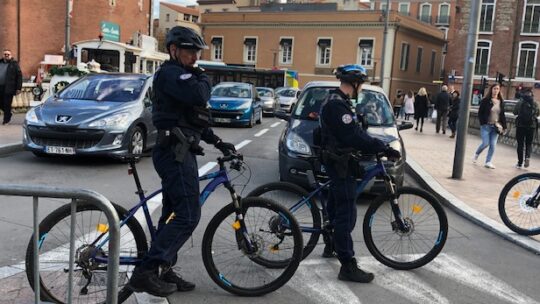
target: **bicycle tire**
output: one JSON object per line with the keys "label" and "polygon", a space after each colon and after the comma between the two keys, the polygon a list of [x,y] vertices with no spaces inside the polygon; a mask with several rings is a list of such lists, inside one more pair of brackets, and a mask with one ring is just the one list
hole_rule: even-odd
{"label": "bicycle tire", "polygon": [[[302,259],[304,259],[313,251],[317,244],[322,230],[322,223],[320,211],[316,202],[312,200],[312,199],[295,211],[291,211],[290,208],[295,204],[309,195],[309,193],[303,188],[297,185],[287,182],[274,182],[262,185],[251,191],[247,196],[250,197],[263,197],[268,198],[285,207],[294,215],[299,224],[303,236],[304,246]],[[313,232],[305,231],[306,228],[313,229]]]}
{"label": "bicycle tire", "polygon": [[540,185],[540,174],[531,172],[519,175],[510,180],[503,188],[500,194],[498,203],[499,215],[506,226],[513,231],[521,235],[535,235],[540,234],[540,208],[526,205],[527,199],[537,190]]}
{"label": "bicycle tire", "polygon": [[[71,204],[67,204],[58,208],[43,219],[39,225],[40,263],[40,300],[56,303],[67,303],[68,276],[69,262],[69,241],[71,214]],[[81,252],[76,252],[76,259],[81,259],[85,250],[80,250],[90,248],[85,246],[92,243],[94,239],[92,234],[101,234],[107,226],[102,226],[108,223],[105,214],[96,206],[81,200],[77,205],[76,212],[77,216],[76,241],[76,248]],[[77,271],[78,266],[74,264],[73,302],[82,303],[105,303],[106,297],[106,266],[100,265],[105,269],[100,269],[95,273],[94,282],[97,286],[92,285],[88,286],[89,291],[85,296],[78,287],[82,287],[85,279],[81,274],[81,268]],[[149,251],[145,233],[137,220],[132,216],[121,229],[120,255],[123,257],[128,253],[140,259]],[[133,293],[125,285],[128,281],[131,265],[120,265],[119,274],[119,283],[118,302],[122,303]],[[27,278],[33,290],[34,288],[33,234],[27,248],[25,265]],[[121,221],[129,211],[119,205],[113,204]],[[102,253],[106,256],[108,248],[105,244]],[[48,280],[56,274],[58,279]]]}
{"label": "bicycle tire", "polygon": [[[442,206],[434,196],[421,189],[404,187],[397,190],[396,194],[401,213],[404,219],[413,229],[408,232],[399,232],[393,222],[394,216],[391,207],[391,196],[387,194],[380,195],[367,209],[363,223],[363,233],[367,248],[374,257],[383,264],[392,268],[400,270],[408,270],[418,268],[432,261],[440,252],[444,246],[448,233],[448,224],[446,214]],[[425,220],[430,216],[435,217],[426,224],[420,221]],[[433,230],[418,232],[419,228],[425,227],[431,230],[431,225]],[[405,253],[407,248],[412,249],[412,253]],[[412,244],[405,244],[406,240]],[[388,248],[382,247],[389,244]]]}
{"label": "bicycle tire", "polygon": [[[287,250],[292,253],[287,266],[277,269],[271,269],[266,267],[243,250],[238,242],[237,230],[231,227],[236,219],[235,209],[232,203],[221,209],[211,220],[204,233],[202,245],[202,254],[204,265],[209,275],[214,282],[223,289],[231,293],[242,296],[260,296],[276,290],[285,284],[293,276],[301,261],[303,244],[301,231],[295,218],[286,208],[270,200],[258,197],[248,197],[242,199],[243,217],[250,236],[257,244],[260,251],[255,254],[262,256],[267,253],[262,251],[273,246],[266,246],[262,226],[258,228],[251,218],[251,214],[258,208],[274,214],[272,218],[278,217],[288,222],[288,227],[292,233],[291,237],[287,239],[288,243],[293,242]],[[216,262],[223,256],[226,258],[224,267],[217,266]],[[223,243],[228,240],[231,245],[216,244],[214,247],[214,241]],[[235,253],[240,256],[234,262],[231,256]],[[240,278],[232,273],[232,271],[240,271]],[[259,285],[254,281],[260,278],[263,282]],[[263,215],[259,214],[253,218],[261,219]],[[222,223],[224,226],[223,233],[219,232]],[[278,274],[275,278],[267,279],[274,274]],[[252,273],[253,277],[246,277]],[[224,253],[219,252],[222,248]],[[244,261],[246,265],[240,264]]]}

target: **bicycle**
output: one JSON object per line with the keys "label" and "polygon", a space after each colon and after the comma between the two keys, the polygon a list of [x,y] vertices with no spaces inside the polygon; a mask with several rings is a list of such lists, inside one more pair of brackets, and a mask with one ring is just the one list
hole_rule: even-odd
{"label": "bicycle", "polygon": [[[230,192],[232,202],[220,210],[210,221],[204,233],[202,244],[202,256],[205,268],[213,281],[222,288],[231,293],[243,296],[259,296],[274,291],[286,283],[293,275],[301,260],[303,245],[301,231],[296,220],[287,209],[268,199],[260,198],[242,198],[237,195],[227,172],[226,163],[230,163],[230,168],[240,172],[246,168],[241,154],[233,154],[217,158],[219,168],[215,171],[199,177],[199,181],[210,180],[200,195],[201,206],[216,188],[222,185]],[[103,212],[87,202],[79,201],[76,208],[77,223],[75,243],[76,249],[74,270],[74,301],[88,303],[102,303],[106,298],[106,283],[108,240],[108,231],[107,220]],[[42,300],[58,303],[66,302],[69,261],[69,237],[71,213],[71,204],[66,204],[45,217],[39,226],[40,282]],[[148,249],[148,242],[144,231],[139,222],[135,217],[135,213],[142,208],[151,239],[155,238],[156,232],[147,203],[150,199],[162,192],[161,188],[146,196],[142,188],[135,164],[139,157],[125,157],[129,165],[128,173],[133,175],[140,201],[129,211],[114,203],[121,221],[119,288],[118,298],[120,303],[126,300],[133,292],[126,286],[133,267],[139,263]],[[27,249],[26,260],[26,274],[33,289],[33,245],[31,239]]]}
{"label": "bicycle", "polygon": [[540,235],[540,173],[535,173],[529,172],[517,176],[510,180],[503,188],[499,196],[498,205],[499,215],[506,226],[513,231],[521,235]]}
{"label": "bicycle", "polygon": [[[400,270],[408,270],[420,267],[430,262],[440,253],[447,239],[448,229],[447,216],[440,202],[432,195],[424,190],[410,187],[402,187],[397,189],[382,163],[383,153],[375,154],[376,164],[367,166],[357,188],[357,196],[361,193],[367,184],[375,177],[382,177],[387,191],[378,196],[369,206],[363,219],[363,233],[367,248],[376,259],[385,265]],[[319,182],[312,170],[307,170],[307,176],[309,183],[316,189],[310,192],[294,184],[286,182],[274,182],[260,186],[249,193],[247,197],[267,197],[287,207],[297,219],[303,232],[304,242],[303,258],[307,257],[314,249],[322,233],[326,243],[331,242],[331,230],[326,207],[327,203],[324,192],[328,191],[331,181]],[[317,157],[306,157],[313,169],[319,166]],[[362,157],[353,156],[358,159]]]}

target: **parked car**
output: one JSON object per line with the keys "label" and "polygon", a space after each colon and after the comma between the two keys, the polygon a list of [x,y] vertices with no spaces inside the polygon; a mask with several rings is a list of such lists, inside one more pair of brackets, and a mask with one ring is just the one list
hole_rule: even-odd
{"label": "parked car", "polygon": [[[282,112],[276,112],[276,116],[289,121],[279,139],[279,170],[280,180],[292,182],[306,187],[310,186],[306,177],[306,170],[313,170],[318,177],[327,178],[324,167],[313,168],[305,157],[315,155],[313,144],[313,131],[319,124],[318,117],[322,103],[331,91],[339,87],[339,82],[321,81],[315,81],[307,84],[304,88],[296,106],[291,114],[286,114]],[[397,162],[386,162],[385,166],[398,185],[403,185],[406,154],[403,142],[398,130],[411,129],[413,125],[410,121],[397,124],[388,98],[380,87],[369,85],[363,85],[362,90],[354,103],[357,114],[361,112],[367,120],[368,126],[367,133],[384,141],[402,154],[402,158]],[[380,192],[384,185],[382,180],[377,179],[366,186],[366,192]],[[367,156],[360,164],[366,166],[376,163],[373,156]]]}
{"label": "parked car", "polygon": [[301,91],[297,88],[288,87],[284,87],[277,90],[276,91],[276,95],[278,102],[280,106],[280,109],[290,113],[295,104],[296,104],[298,96],[299,96]]}
{"label": "parked car", "polygon": [[279,109],[279,104],[276,99],[274,89],[267,87],[257,87],[256,90],[263,103],[263,114],[268,114],[273,115],[276,110]]}
{"label": "parked car", "polygon": [[27,112],[23,127],[23,144],[26,149],[39,156],[50,154],[69,155],[80,155],[87,154],[112,156],[127,153],[140,154],[145,150],[151,148],[155,143],[157,132],[152,123],[151,114],[151,103],[149,95],[152,79],[146,75],[140,74],[91,74],[82,77],[48,99],[42,104],[33,108]]}
{"label": "parked car", "polygon": [[214,123],[233,124],[245,125],[249,127],[254,127],[255,123],[259,124],[262,122],[263,104],[255,88],[252,84],[235,82],[222,82],[215,86],[212,91],[211,98],[208,103],[208,106]]}

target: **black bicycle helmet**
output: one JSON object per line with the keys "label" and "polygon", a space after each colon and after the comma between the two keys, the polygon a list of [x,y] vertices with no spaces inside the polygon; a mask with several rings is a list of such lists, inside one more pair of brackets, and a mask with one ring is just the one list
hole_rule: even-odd
{"label": "black bicycle helmet", "polygon": [[192,29],[187,27],[175,26],[167,33],[166,38],[166,44],[167,50],[171,44],[173,44],[180,48],[189,49],[208,49],[208,47],[204,41],[199,34]]}
{"label": "black bicycle helmet", "polygon": [[336,68],[334,71],[336,78],[343,82],[352,83],[363,83],[368,79],[367,73],[365,68],[359,65],[355,64],[348,64],[346,65],[342,65]]}

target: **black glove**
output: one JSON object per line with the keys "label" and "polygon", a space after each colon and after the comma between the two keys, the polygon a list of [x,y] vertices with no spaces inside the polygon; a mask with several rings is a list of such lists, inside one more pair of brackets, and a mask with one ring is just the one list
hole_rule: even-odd
{"label": "black glove", "polygon": [[198,77],[199,76],[205,72],[206,71],[202,68],[197,66],[195,67],[189,67],[185,69],[192,73],[196,76]]}
{"label": "black glove", "polygon": [[223,155],[227,156],[231,154],[232,153],[236,152],[235,146],[231,143],[225,142],[223,142],[220,138],[214,146],[223,153]]}
{"label": "black glove", "polygon": [[388,146],[384,153],[390,160],[395,161],[401,158],[401,153],[398,151]]}

